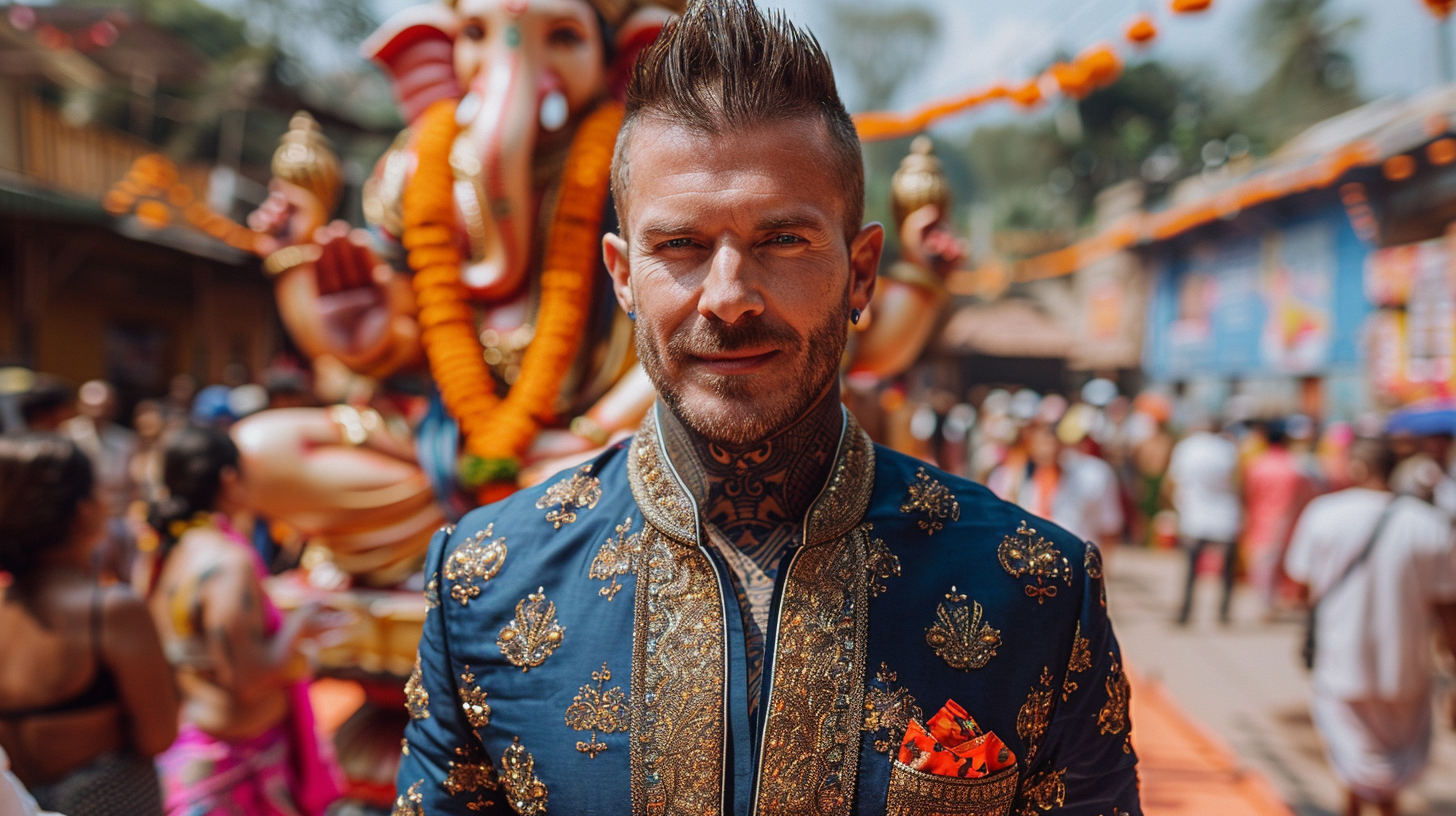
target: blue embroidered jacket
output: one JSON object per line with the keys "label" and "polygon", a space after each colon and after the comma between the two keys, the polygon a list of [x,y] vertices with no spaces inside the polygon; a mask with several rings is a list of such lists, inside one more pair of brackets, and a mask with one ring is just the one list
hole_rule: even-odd
{"label": "blue embroidered jacket", "polygon": [[[807,515],[800,546],[783,557],[765,636],[761,733],[750,733],[745,642],[727,566],[705,537],[696,506],[673,469],[651,416],[637,436],[576,471],[465,516],[457,528],[435,535],[427,561],[429,611],[407,695],[410,711],[395,814],[772,814],[1072,814],[1084,816],[1139,814],[1135,759],[1129,741],[1129,687],[1107,615],[1099,550],[975,485],[874,445],[848,413],[830,479]],[[896,759],[909,720],[924,721],[952,699],[965,709],[979,730],[995,733],[1015,754],[1014,766],[973,779],[929,775]]]}

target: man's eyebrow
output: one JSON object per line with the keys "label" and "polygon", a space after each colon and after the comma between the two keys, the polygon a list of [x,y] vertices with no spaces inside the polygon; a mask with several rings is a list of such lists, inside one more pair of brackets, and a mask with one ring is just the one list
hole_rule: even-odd
{"label": "man's eyebrow", "polygon": [[822,231],[827,229],[826,225],[822,219],[806,214],[786,214],[765,217],[755,223],[755,231],[764,232],[799,230]]}
{"label": "man's eyebrow", "polygon": [[634,232],[641,241],[649,243],[653,241],[668,237],[676,237],[695,233],[696,231],[689,223],[682,222],[656,221],[648,223]]}

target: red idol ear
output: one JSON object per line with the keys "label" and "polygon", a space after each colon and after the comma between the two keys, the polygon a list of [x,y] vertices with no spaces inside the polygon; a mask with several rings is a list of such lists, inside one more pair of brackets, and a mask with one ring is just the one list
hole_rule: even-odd
{"label": "red idol ear", "polygon": [[640,54],[655,41],[666,23],[678,15],[661,6],[647,6],[633,13],[619,26],[616,37],[616,57],[609,80],[609,89],[614,98],[620,101],[624,99],[632,68]]}
{"label": "red idol ear", "polygon": [[361,45],[362,54],[382,67],[392,80],[402,115],[411,125],[430,104],[441,99],[459,99],[462,93],[455,75],[453,53],[454,39],[459,22],[454,12],[440,4],[429,3],[405,9],[394,15]]}

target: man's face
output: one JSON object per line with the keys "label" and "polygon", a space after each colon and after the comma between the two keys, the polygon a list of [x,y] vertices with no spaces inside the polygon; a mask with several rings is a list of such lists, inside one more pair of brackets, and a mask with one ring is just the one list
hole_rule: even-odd
{"label": "man's face", "polygon": [[864,309],[871,297],[884,234],[879,225],[869,225],[848,241],[843,227],[845,204],[831,159],[826,126],[817,119],[788,120],[743,131],[709,135],[651,118],[638,121],[627,148],[628,173],[622,238],[611,234],[604,239],[605,256],[621,306],[636,313],[637,352],[664,401],[693,430],[714,441],[738,446],[763,439],[795,422],[826,391],[837,376],[851,309]]}

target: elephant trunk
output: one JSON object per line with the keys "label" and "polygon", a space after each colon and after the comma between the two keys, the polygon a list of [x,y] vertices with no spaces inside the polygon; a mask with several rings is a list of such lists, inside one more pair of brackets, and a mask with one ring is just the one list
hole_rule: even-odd
{"label": "elephant trunk", "polygon": [[483,67],[470,83],[469,93],[460,104],[459,113],[465,126],[451,156],[456,172],[456,199],[470,238],[472,259],[462,272],[464,283],[480,298],[491,300],[507,297],[519,290],[526,277],[532,246],[533,224],[535,220],[532,169],[542,97],[537,72],[521,49],[510,49]]}

